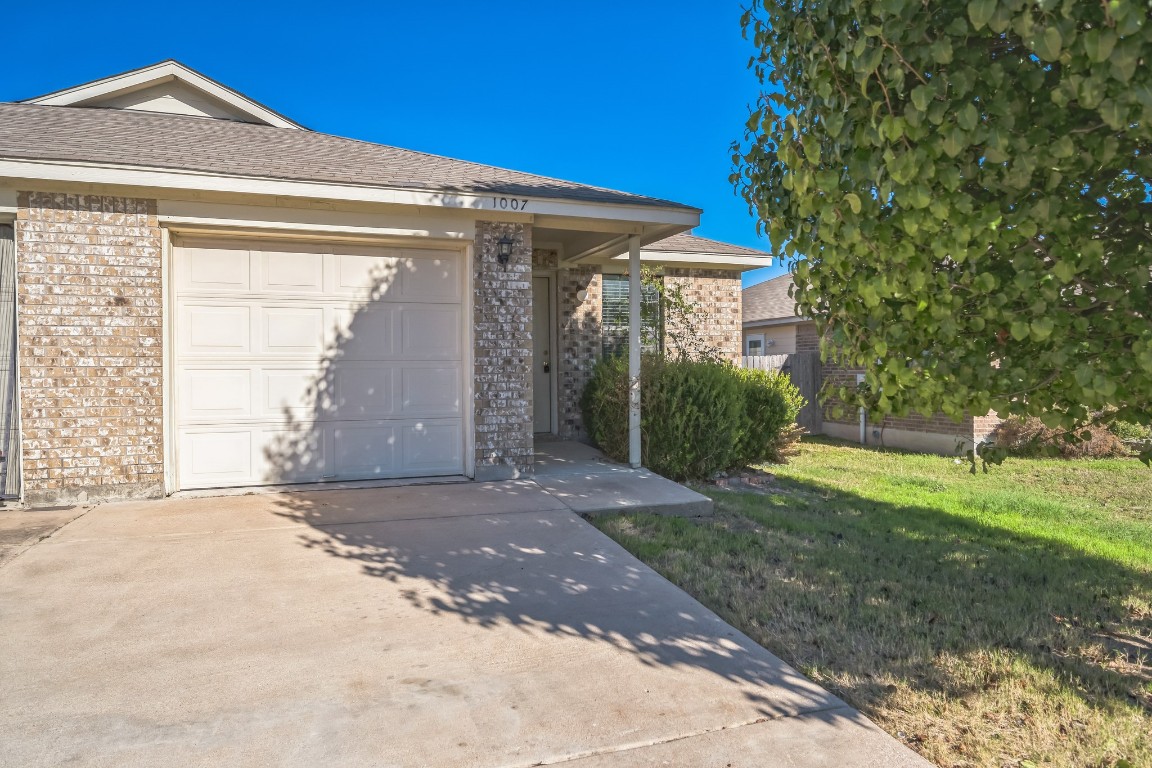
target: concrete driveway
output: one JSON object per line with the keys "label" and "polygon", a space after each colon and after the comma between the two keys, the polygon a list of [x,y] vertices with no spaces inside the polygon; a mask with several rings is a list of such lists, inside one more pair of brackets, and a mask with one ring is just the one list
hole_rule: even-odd
{"label": "concrete driveway", "polygon": [[600,766],[928,765],[635,559],[534,483],[498,483],[283,494],[107,505],[94,508],[0,568],[0,764],[14,766],[528,766],[567,763],[577,768]]}

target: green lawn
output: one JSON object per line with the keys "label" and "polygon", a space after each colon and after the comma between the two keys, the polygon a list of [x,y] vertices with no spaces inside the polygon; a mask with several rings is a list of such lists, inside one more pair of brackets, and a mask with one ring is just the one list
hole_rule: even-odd
{"label": "green lawn", "polygon": [[716,518],[702,521],[644,516],[606,517],[594,521],[602,530],[753,638],[876,720],[881,726],[941,766],[1152,766],[1152,471],[1133,460],[1062,461],[1013,459],[974,477],[952,459],[873,450],[828,442],[806,442],[788,466],[770,467],[778,481],[766,495],[708,491],[716,501]]}

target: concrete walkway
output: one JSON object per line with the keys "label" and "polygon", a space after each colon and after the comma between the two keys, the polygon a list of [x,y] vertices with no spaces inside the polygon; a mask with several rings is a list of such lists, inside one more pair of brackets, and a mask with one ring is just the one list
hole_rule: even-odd
{"label": "concrete walkway", "polygon": [[710,498],[643,468],[634,469],[608,459],[597,449],[576,441],[536,439],[534,459],[534,482],[577,514],[588,515],[628,512],[640,512],[693,517],[713,514],[713,504]]}
{"label": "concrete walkway", "polygon": [[280,494],[113,504],[95,507],[0,568],[0,766],[526,766],[569,763],[575,766],[927,766],[839,700],[817,687],[636,560],[534,482],[511,482]]}

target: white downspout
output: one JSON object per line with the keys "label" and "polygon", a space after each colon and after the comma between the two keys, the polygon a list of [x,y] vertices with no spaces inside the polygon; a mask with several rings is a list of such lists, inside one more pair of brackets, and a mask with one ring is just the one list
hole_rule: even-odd
{"label": "white downspout", "polygon": [[[859,441],[861,445],[867,445],[867,415],[865,410],[862,406],[859,410]],[[856,382],[858,385],[864,382],[866,378],[865,374],[856,374]]]}
{"label": "white downspout", "polygon": [[641,300],[642,294],[640,248],[640,236],[629,236],[629,439],[629,465],[638,469],[641,465],[641,396],[640,379],[641,357]]}

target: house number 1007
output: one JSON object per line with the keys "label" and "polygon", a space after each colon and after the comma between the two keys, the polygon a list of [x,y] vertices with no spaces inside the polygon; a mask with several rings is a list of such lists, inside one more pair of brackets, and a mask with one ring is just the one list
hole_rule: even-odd
{"label": "house number 1007", "polygon": [[502,197],[492,197],[493,206],[505,210],[526,210],[528,199],[521,199]]}

